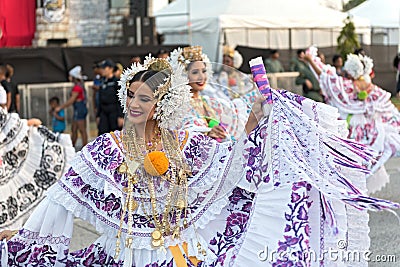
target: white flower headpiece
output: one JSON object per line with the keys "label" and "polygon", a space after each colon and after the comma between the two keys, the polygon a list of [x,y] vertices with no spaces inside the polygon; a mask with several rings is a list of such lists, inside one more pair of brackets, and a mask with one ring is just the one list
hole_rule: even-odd
{"label": "white flower headpiece", "polygon": [[129,82],[133,78],[135,74],[141,71],[151,69],[158,71],[167,70],[168,68],[171,72],[168,78],[166,78],[165,83],[159,85],[154,95],[158,100],[156,106],[154,117],[158,122],[159,127],[166,129],[173,129],[179,126],[180,123],[190,107],[190,100],[192,96],[190,92],[190,87],[188,83],[187,75],[183,75],[184,71],[183,66],[173,66],[165,59],[154,58],[148,55],[142,65],[138,63],[134,63],[131,67],[124,70],[118,83],[120,87],[118,94],[118,96],[125,114],[127,111],[126,103],[127,99],[127,90],[130,86]]}
{"label": "white flower headpiece", "polygon": [[243,58],[241,54],[236,50],[234,51],[233,64],[236,69],[239,69],[243,63]]}
{"label": "white flower headpiece", "polygon": [[169,61],[172,67],[175,68],[179,65],[183,65],[186,72],[188,66],[191,62],[198,61],[202,61],[205,63],[206,67],[207,74],[207,78],[209,81],[212,77],[213,73],[211,63],[207,55],[203,53],[202,54],[202,50],[201,46],[192,46],[190,47],[180,48],[180,47],[174,50],[170,53],[170,56]]}
{"label": "white flower headpiece", "polygon": [[354,54],[348,54],[347,57],[347,59],[343,67],[343,69],[355,79],[357,79],[363,75],[364,73],[364,67],[359,56]]}
{"label": "white flower headpiece", "polygon": [[364,66],[364,71],[363,75],[365,80],[368,82],[372,81],[371,80],[371,76],[370,75],[372,71],[373,65],[374,67],[372,58],[368,57],[369,56],[364,56],[360,55],[360,58]]}
{"label": "white flower headpiece", "polygon": [[233,64],[234,68],[239,69],[241,66],[243,62],[243,58],[241,54],[236,50],[232,47],[228,45],[225,45],[223,48],[223,55],[225,55],[231,57],[233,61]]}
{"label": "white flower headpiece", "polygon": [[124,70],[120,77],[120,80],[117,82],[120,87],[118,91],[118,96],[124,113],[127,113],[126,100],[127,102],[127,90],[129,87],[129,81],[133,78],[135,74],[139,72],[148,69],[144,66],[137,62],[136,62],[132,64],[130,68],[129,67]]}

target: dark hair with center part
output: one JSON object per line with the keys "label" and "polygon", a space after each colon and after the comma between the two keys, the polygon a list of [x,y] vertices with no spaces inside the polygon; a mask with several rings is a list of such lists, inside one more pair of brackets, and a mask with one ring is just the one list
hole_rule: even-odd
{"label": "dark hair with center part", "polygon": [[160,85],[165,84],[170,75],[167,70],[161,71],[156,71],[149,69],[151,70],[146,70],[140,71],[134,75],[132,79],[129,82],[130,85],[134,82],[143,82],[147,84],[154,93],[157,90]]}

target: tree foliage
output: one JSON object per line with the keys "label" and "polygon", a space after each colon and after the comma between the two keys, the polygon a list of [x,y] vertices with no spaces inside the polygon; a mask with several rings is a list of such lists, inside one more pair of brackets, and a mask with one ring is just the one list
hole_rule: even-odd
{"label": "tree foliage", "polygon": [[338,53],[340,53],[344,60],[347,58],[347,54],[352,53],[355,51],[353,50],[360,48],[360,43],[359,43],[357,34],[355,32],[355,26],[350,17],[346,17],[345,24],[340,33],[340,34],[337,39],[338,49],[337,47]]}

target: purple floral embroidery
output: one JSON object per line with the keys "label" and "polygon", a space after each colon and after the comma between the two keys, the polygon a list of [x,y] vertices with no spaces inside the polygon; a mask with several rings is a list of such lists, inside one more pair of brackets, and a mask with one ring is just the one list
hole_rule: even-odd
{"label": "purple floral embroidery", "polygon": [[248,137],[244,155],[245,159],[247,160],[245,168],[246,174],[246,179],[249,183],[253,183],[257,187],[262,183],[269,183],[270,179],[269,175],[267,173],[268,163],[264,161],[265,156],[264,146],[263,148],[262,144],[267,137],[267,123],[261,123],[252,131]]}
{"label": "purple floral embroidery", "polygon": [[159,262],[161,263],[156,262],[144,265],[146,266],[144,267],[173,267],[174,265],[174,260],[172,259],[167,263],[166,259],[164,262]]}
{"label": "purple floral embroidery", "polygon": [[252,206],[252,202],[247,202],[247,203],[243,205],[241,211],[248,213],[250,213]]}
{"label": "purple floral embroidery", "polygon": [[109,135],[103,135],[95,139],[91,144],[86,146],[86,148],[90,154],[92,158],[98,165],[98,166],[104,170],[114,170],[121,164],[123,160],[123,156],[121,153],[119,148],[114,145],[114,141],[109,138]]}
{"label": "purple floral embroidery", "polygon": [[236,213],[232,213],[232,214],[228,216],[227,221],[227,226],[232,227],[237,226],[240,228],[246,224],[248,220],[249,216],[246,214],[240,213],[242,212],[238,212]]}
{"label": "purple floral embroidery", "polygon": [[[25,262],[29,257],[30,253],[31,252],[27,251],[21,254],[16,258],[17,262]],[[36,262],[38,262],[37,260]]]}
{"label": "purple floral embroidery", "polygon": [[296,102],[301,105],[302,105],[302,103],[306,98],[303,96],[299,96],[301,95],[294,94],[285,90],[275,90],[284,97],[288,99]]}
{"label": "purple floral embroidery", "polygon": [[88,247],[71,253],[68,257],[66,266],[95,266],[97,267],[104,266],[120,267],[124,265],[122,261],[116,262],[113,257],[105,252],[104,248],[97,244],[93,244]]}
{"label": "purple floral embroidery", "polygon": [[309,250],[309,242],[310,228],[308,220],[308,210],[312,203],[309,199],[309,192],[311,189],[311,185],[303,181],[292,184],[291,202],[288,205],[290,212],[285,214],[286,226],[285,224],[283,240],[278,242],[278,252],[286,252],[286,255],[290,255],[290,257],[287,256],[278,258],[271,265],[275,267],[286,266],[309,266],[309,263],[303,257],[304,253],[302,252]]}
{"label": "purple floral embroidery", "polygon": [[232,205],[236,205],[238,204],[240,200],[245,199],[247,198],[246,193],[246,191],[242,190],[235,189],[228,198],[231,204]]}
{"label": "purple floral embroidery", "polygon": [[[105,214],[111,219],[115,219],[119,220],[122,212],[121,199],[112,193],[106,196],[103,191],[96,188],[89,184],[84,183],[83,179],[74,171],[71,169],[69,172],[69,176],[66,175],[67,179],[64,181],[60,181],[62,187],[74,188],[74,191],[77,190],[76,194],[80,197],[81,200],[87,203],[93,203],[99,214]],[[133,217],[134,226],[139,228],[146,227],[153,227],[149,220],[143,215],[135,214],[134,219]],[[125,220],[127,223],[127,216]]]}
{"label": "purple floral embroidery", "polygon": [[82,178],[78,176],[78,177],[73,178],[72,181],[72,185],[75,187],[80,187],[84,185],[84,183],[82,179],[80,179]]}
{"label": "purple floral embroidery", "polygon": [[12,241],[7,242],[8,247],[8,251],[13,254],[15,254],[21,250],[23,250],[25,247],[26,246],[22,243],[18,241],[14,241],[10,240]]}
{"label": "purple floral embroidery", "polygon": [[53,266],[57,262],[63,263],[63,257],[68,253],[68,249],[64,251],[65,255],[60,255],[59,261],[56,257],[57,253],[52,246],[48,245],[39,245],[35,242],[32,242],[29,246],[24,244],[21,240],[11,240],[7,242],[9,252],[8,257],[8,266]]}
{"label": "purple floral embroidery", "polygon": [[235,255],[232,251],[236,246],[240,246],[243,237],[243,233],[245,233],[252,206],[252,202],[254,197],[254,193],[251,193],[239,188],[235,188],[229,197],[230,203],[227,209],[230,212],[226,219],[226,225],[223,233],[217,232],[215,236],[209,242],[209,247],[217,256],[216,261],[210,266],[217,266],[227,264],[226,261],[229,254],[229,259],[234,261]]}
{"label": "purple floral embroidery", "polygon": [[91,187],[91,186],[87,184],[81,188],[82,197],[95,204],[96,208],[103,211],[106,211],[106,214],[110,217],[117,217],[116,213],[120,211],[121,207],[121,198],[117,197],[112,193],[106,197],[103,192],[104,191],[100,191],[95,188]]}
{"label": "purple floral embroidery", "polygon": [[210,155],[210,152],[214,141],[208,137],[204,135],[199,134],[190,139],[190,141],[186,148],[184,152],[186,160],[191,166],[192,172],[195,176],[202,167],[203,163],[207,160]]}
{"label": "purple floral embroidery", "polygon": [[66,173],[65,172],[64,179],[69,180],[69,178],[77,175],[77,174],[71,166]]}

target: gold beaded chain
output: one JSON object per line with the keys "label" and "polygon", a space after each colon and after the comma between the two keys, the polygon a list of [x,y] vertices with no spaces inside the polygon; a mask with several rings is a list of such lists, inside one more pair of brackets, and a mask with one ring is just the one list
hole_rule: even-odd
{"label": "gold beaded chain", "polygon": [[202,117],[206,116],[210,117],[217,118],[216,113],[208,104],[202,96],[198,97],[200,98],[191,98],[191,104],[195,111]]}
{"label": "gold beaded chain", "polygon": [[[157,216],[157,207],[154,187],[151,187],[152,184],[154,186],[152,179],[149,175],[147,183],[149,188],[150,198],[152,210],[152,219],[155,225],[155,230],[151,233],[152,239],[152,247],[161,247],[164,245],[163,232],[162,224],[160,224]],[[143,163],[144,159],[143,151],[147,151],[142,145],[138,144],[135,130],[133,128],[126,134],[130,137],[127,141],[130,145],[129,147],[130,149],[128,153],[132,153],[136,160]],[[143,201],[142,202],[143,213],[146,213]],[[142,175],[147,175],[144,171]],[[166,199],[168,204],[169,199]],[[167,191],[171,191],[171,187],[170,189]],[[167,204],[166,207],[167,209]]]}
{"label": "gold beaded chain", "polygon": [[119,256],[121,250],[120,246],[120,242],[122,229],[123,222],[126,212],[127,207],[128,205],[128,201],[125,201],[122,211],[120,220],[119,229],[117,233],[116,238],[117,238],[115,250],[115,254],[114,258],[117,259]]}
{"label": "gold beaded chain", "polygon": [[[153,247],[159,247],[163,245],[163,236],[170,235],[170,227],[169,216],[172,210],[177,210],[176,216],[177,215],[176,225],[173,232],[175,237],[179,237],[179,229],[182,210],[187,206],[186,197],[182,195],[183,191],[187,192],[181,188],[178,189],[178,197],[174,202],[172,198],[176,184],[181,187],[187,184],[187,168],[183,162],[178,143],[169,131],[162,129],[160,134],[160,130],[156,131],[155,136],[159,136],[170,162],[170,172],[168,176],[164,176],[165,178],[170,184],[165,202],[164,210],[160,218],[157,211],[157,199],[154,186],[154,182],[151,176],[143,172],[143,175],[147,175],[147,183],[150,195],[152,219],[153,219],[156,227],[152,234],[152,243]],[[132,129],[126,129],[123,137],[123,141],[126,153],[126,163],[120,166],[122,171],[124,171],[124,166],[129,164],[131,162],[143,162],[144,158],[143,150],[149,152],[148,149],[145,149],[140,139],[136,137],[136,133],[133,127]],[[133,187],[134,183],[129,183],[127,202],[130,203],[135,203],[133,197]],[[179,163],[176,165],[185,167],[185,171],[181,170],[178,172],[174,162]],[[128,204],[128,207],[132,206],[132,209],[128,209],[128,213],[133,211],[133,208],[137,208],[137,204]],[[142,205],[143,212],[146,213],[144,205]],[[178,206],[178,210],[174,209]]]}
{"label": "gold beaded chain", "polygon": [[[136,172],[139,166],[138,162],[133,160],[129,155],[126,155],[125,161],[119,166],[118,171],[123,174],[127,174],[128,186],[122,189],[127,194],[126,198],[121,215],[119,229],[116,238],[117,238],[115,252],[115,258],[118,258],[121,250],[120,247],[120,242],[122,231],[122,227],[125,216],[128,210],[128,236],[125,241],[125,247],[132,249],[133,239],[133,218],[132,214],[138,208],[138,203],[134,199],[133,193],[134,189],[134,185],[138,182]],[[131,144],[126,138],[127,135],[123,135],[122,138],[124,146],[125,151],[129,151]]]}
{"label": "gold beaded chain", "polygon": [[[172,239],[180,238],[181,223],[183,210],[185,214],[183,221],[183,229],[188,227],[187,217],[188,215],[188,178],[191,174],[190,169],[184,161],[180,150],[180,146],[178,141],[169,130],[163,129],[156,131],[155,137],[159,136],[159,142],[155,139],[151,148],[145,146],[144,140],[139,139],[136,135],[135,128],[130,129],[126,129],[122,139],[126,155],[125,162],[120,165],[119,172],[127,175],[128,179],[128,186],[122,190],[127,193],[126,200],[123,206],[119,230],[117,234],[117,240],[115,252],[116,258],[120,255],[120,243],[123,221],[128,211],[128,232],[125,244],[126,248],[132,249],[133,237],[133,213],[139,206],[135,200],[133,194],[135,185],[140,177],[147,178],[146,182],[150,198],[151,216],[146,210],[143,192],[146,190],[139,189],[141,200],[141,209],[149,221],[154,221],[155,228],[151,234],[152,239],[151,243],[154,248],[160,248],[165,250],[164,245],[164,237],[172,235]],[[159,213],[157,207],[157,197],[153,177],[145,172],[143,168],[143,163],[146,152],[154,151],[159,143],[161,141],[165,153],[170,163],[170,171],[165,175],[160,178],[169,183],[163,212]],[[198,247],[200,252],[201,246],[198,241]],[[174,226],[172,221],[175,214]],[[201,250],[203,254],[206,250]],[[143,170],[138,171],[139,167]]]}

